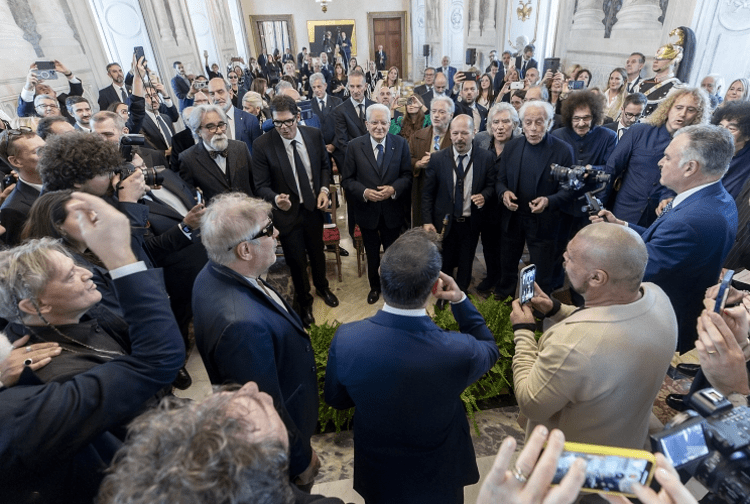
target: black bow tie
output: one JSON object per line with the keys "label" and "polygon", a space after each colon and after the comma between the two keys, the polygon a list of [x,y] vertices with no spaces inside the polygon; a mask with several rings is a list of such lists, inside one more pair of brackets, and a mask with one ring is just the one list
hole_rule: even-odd
{"label": "black bow tie", "polygon": [[227,157],[227,149],[226,149],[222,151],[208,151],[208,152],[211,157],[211,158],[215,160],[217,156],[221,156],[225,158]]}

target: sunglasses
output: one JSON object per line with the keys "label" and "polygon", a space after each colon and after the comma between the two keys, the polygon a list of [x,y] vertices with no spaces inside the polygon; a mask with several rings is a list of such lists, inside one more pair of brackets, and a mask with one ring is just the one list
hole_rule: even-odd
{"label": "sunglasses", "polygon": [[228,248],[227,250],[230,251],[240,244],[244,242],[250,242],[262,237],[272,237],[275,229],[272,220],[269,220],[269,223],[257,233],[253,236],[249,238],[242,240],[235,245]]}

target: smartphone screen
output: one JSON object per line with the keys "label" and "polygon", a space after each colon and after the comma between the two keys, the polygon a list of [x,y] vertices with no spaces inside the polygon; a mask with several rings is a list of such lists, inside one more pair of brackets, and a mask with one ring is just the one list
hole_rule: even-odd
{"label": "smartphone screen", "polygon": [[552,484],[559,484],[577,457],[586,460],[586,475],[582,491],[589,492],[619,494],[635,497],[632,491],[632,483],[637,482],[644,486],[650,485],[650,481],[653,473],[655,460],[653,454],[645,451],[575,443],[565,443],[565,451],[561,454]]}
{"label": "smartphone screen", "polygon": [[532,264],[522,269],[520,275],[519,299],[522,305],[528,303],[533,298],[535,291],[534,286],[536,270],[536,266]]}
{"label": "smartphone screen", "polygon": [[136,62],[138,62],[141,58],[145,56],[144,50],[142,46],[138,46],[134,47],[134,53],[136,58]]}
{"label": "smartphone screen", "polygon": [[721,313],[725,307],[727,298],[729,293],[729,289],[734,272],[734,270],[727,270],[724,276],[720,285],[719,291],[716,298],[714,309],[715,313]]}
{"label": "smartphone screen", "polygon": [[584,81],[569,81],[568,84],[568,89],[571,90],[579,90],[584,88]]}

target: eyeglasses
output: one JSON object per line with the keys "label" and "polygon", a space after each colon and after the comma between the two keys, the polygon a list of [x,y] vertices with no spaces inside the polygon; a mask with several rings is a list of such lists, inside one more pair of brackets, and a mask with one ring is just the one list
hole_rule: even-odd
{"label": "eyeglasses", "polygon": [[242,243],[247,242],[253,241],[259,238],[264,237],[272,237],[274,232],[273,221],[269,219],[268,224],[252,237],[242,240],[233,246],[230,247],[226,250],[230,251]]}
{"label": "eyeglasses", "polygon": [[239,78],[235,75],[229,75],[229,79],[236,79]]}
{"label": "eyeglasses", "polygon": [[221,122],[217,124],[208,124],[204,126],[201,128],[205,129],[211,133],[215,133],[219,130],[226,131],[227,127],[227,123],[223,122]]}
{"label": "eyeglasses", "polygon": [[632,120],[640,118],[642,115],[642,113],[637,114],[633,114],[625,112],[623,112],[624,117],[629,120]]}
{"label": "eyeglasses", "polygon": [[273,120],[273,123],[275,127],[279,128],[283,126],[290,127],[296,122],[296,118],[291,118],[293,119],[281,120]]}
{"label": "eyeglasses", "polygon": [[53,109],[57,109],[60,107],[56,104],[41,104],[36,105],[35,108],[40,109],[46,110]]}
{"label": "eyeglasses", "polygon": [[572,117],[572,122],[575,123],[579,123],[581,122],[586,123],[592,120],[592,116],[590,115],[586,115],[588,116],[576,116]]}

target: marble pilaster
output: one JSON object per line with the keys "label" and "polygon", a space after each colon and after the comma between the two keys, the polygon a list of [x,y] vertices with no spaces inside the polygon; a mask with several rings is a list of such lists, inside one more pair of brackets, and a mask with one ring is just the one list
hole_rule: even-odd
{"label": "marble pilaster", "polygon": [[618,35],[623,36],[632,36],[634,31],[642,32],[646,30],[662,30],[662,23],[658,20],[662,13],[659,0],[624,0],[622,7],[617,15],[618,22],[612,27],[612,38],[618,38]]}
{"label": "marble pilaster", "polygon": [[155,15],[155,22],[157,27],[159,38],[162,42],[171,44],[175,42],[171,33],[167,11],[163,0],[156,0],[152,2]]}
{"label": "marble pilaster", "polygon": [[602,22],[605,16],[602,6],[601,0],[579,0],[578,8],[573,18],[572,30],[587,30],[591,35],[596,36],[603,35],[604,31],[604,26]]}
{"label": "marble pilaster", "polygon": [[496,0],[487,0],[486,7],[486,13],[485,18],[482,25],[483,39],[488,40],[494,42],[496,35],[496,23],[495,18]]}
{"label": "marble pilaster", "polygon": [[176,39],[177,44],[180,45],[180,40],[189,43],[189,39],[184,22],[184,17],[182,13],[181,4],[180,0],[169,0],[169,4],[175,29]]}
{"label": "marble pilaster", "polygon": [[479,18],[480,16],[481,0],[469,0],[470,4],[471,14],[471,19],[469,27],[469,39],[473,41],[477,40],[481,37],[480,26],[480,22]]}
{"label": "marble pilaster", "polygon": [[36,22],[36,30],[41,36],[39,44],[48,59],[65,59],[64,63],[70,68],[71,62],[77,59],[85,61],[80,43],[76,39],[74,33],[66,21],[64,10],[59,0],[27,0]]}
{"label": "marble pilaster", "polygon": [[4,62],[7,66],[22,65],[27,69],[30,62],[34,61],[37,56],[32,45],[24,39],[24,32],[16,23],[9,6],[6,2],[0,2],[0,46],[5,49],[3,56]]}

